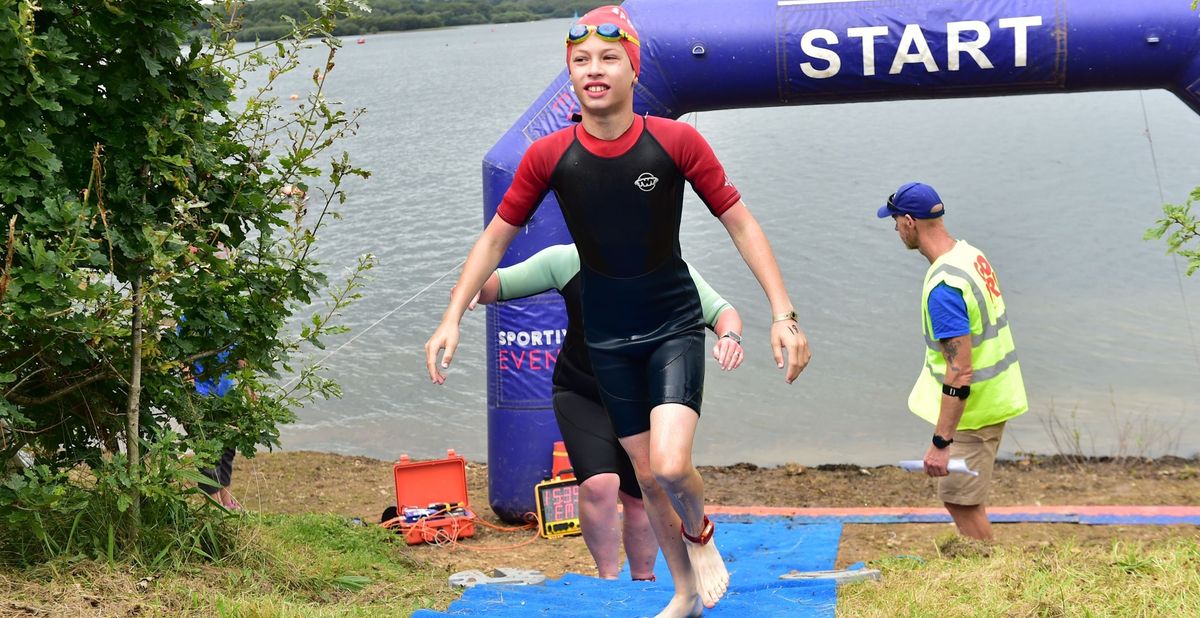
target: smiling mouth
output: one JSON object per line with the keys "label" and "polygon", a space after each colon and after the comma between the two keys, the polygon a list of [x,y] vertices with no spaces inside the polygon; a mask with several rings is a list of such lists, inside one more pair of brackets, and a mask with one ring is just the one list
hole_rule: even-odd
{"label": "smiling mouth", "polygon": [[602,84],[589,84],[583,89],[590,94],[600,94],[608,91],[610,88],[609,86]]}

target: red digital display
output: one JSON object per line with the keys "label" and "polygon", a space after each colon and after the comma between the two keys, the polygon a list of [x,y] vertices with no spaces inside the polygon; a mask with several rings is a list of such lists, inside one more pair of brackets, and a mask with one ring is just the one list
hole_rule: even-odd
{"label": "red digital display", "polygon": [[541,488],[543,512],[543,521],[560,521],[578,518],[578,485],[573,483]]}

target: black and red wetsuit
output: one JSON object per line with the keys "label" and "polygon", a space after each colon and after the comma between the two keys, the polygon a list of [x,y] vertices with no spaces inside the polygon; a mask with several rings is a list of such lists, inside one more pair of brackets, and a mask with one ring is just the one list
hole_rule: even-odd
{"label": "black and red wetsuit", "polygon": [[626,437],[649,430],[649,410],[662,403],[680,403],[700,412],[703,385],[704,323],[698,294],[680,251],[679,234],[685,180],[689,181],[714,216],[719,216],[741,198],[707,143],[689,124],[648,116],[635,118],[629,129],[614,141],[604,141],[591,136],[578,124],[537,140],[526,153],[496,214],[510,224],[525,225],[548,191],[554,191],[580,255],[584,330],[595,375],[618,437]]}

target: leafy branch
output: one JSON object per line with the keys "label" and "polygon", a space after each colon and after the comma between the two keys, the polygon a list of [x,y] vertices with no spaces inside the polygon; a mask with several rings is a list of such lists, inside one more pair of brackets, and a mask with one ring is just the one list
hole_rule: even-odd
{"label": "leafy branch", "polygon": [[1200,268],[1200,245],[1195,244],[1200,237],[1200,222],[1192,212],[1192,206],[1200,200],[1200,187],[1196,187],[1191,194],[1188,202],[1182,205],[1163,205],[1163,217],[1157,221],[1155,225],[1145,233],[1145,239],[1162,239],[1165,235],[1169,253],[1175,253],[1188,260],[1187,275],[1190,276]]}

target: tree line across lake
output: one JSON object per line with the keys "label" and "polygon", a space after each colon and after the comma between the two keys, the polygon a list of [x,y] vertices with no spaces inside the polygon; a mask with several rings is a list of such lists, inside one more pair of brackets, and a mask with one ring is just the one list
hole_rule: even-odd
{"label": "tree line across lake", "polygon": [[[349,36],[387,31],[398,31],[491,23],[507,23],[569,17],[586,12],[599,4],[596,0],[368,0],[369,12],[361,11],[351,17],[340,20],[336,27],[335,35]],[[237,40],[270,40],[286,35],[292,28],[283,20],[285,16],[303,23],[306,15],[319,14],[315,0],[256,0],[252,2],[235,3],[233,11],[242,24],[237,34]],[[225,7],[217,3],[215,10],[225,12]]]}

